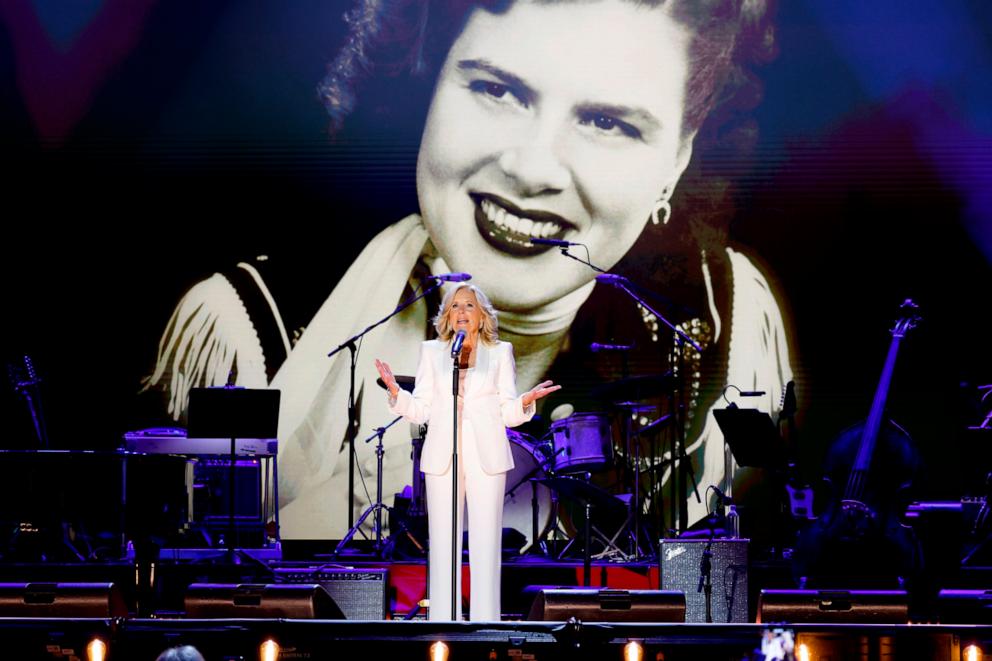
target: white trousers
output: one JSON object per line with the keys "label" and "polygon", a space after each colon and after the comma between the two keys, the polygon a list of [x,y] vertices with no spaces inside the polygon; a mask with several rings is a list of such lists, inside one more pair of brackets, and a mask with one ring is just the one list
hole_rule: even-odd
{"label": "white trousers", "polygon": [[[459,455],[457,555],[458,560],[457,583],[457,619],[461,619],[461,571],[463,514],[467,500],[469,534],[470,593],[469,619],[473,621],[499,621],[501,613],[501,564],[502,518],[506,473],[489,474],[482,470],[470,424],[461,425],[465,438],[458,441],[462,450]],[[451,549],[452,481],[450,466],[444,475],[425,474],[429,529],[429,619],[433,621],[451,621]]]}

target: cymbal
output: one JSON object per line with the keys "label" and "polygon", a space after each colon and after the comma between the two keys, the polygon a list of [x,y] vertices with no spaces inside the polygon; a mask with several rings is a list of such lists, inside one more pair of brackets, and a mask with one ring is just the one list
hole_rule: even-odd
{"label": "cymbal", "polygon": [[598,387],[592,391],[592,395],[597,398],[614,402],[625,402],[642,400],[671,392],[675,384],[675,379],[670,371],[665,373],[632,377],[615,381]]}
{"label": "cymbal", "polygon": [[[400,388],[409,392],[413,391],[415,383],[415,377],[411,376],[397,375],[393,375]],[[386,389],[386,386],[381,377],[376,379],[376,382],[380,388]]]}
{"label": "cymbal", "polygon": [[613,407],[636,413],[642,413],[655,410],[657,406],[653,404],[647,404],[630,401],[622,401],[620,402],[616,402],[612,404]]}
{"label": "cymbal", "polygon": [[631,436],[636,436],[650,433],[668,425],[673,419],[673,414],[667,414],[660,417],[648,424],[638,429],[631,432]]}

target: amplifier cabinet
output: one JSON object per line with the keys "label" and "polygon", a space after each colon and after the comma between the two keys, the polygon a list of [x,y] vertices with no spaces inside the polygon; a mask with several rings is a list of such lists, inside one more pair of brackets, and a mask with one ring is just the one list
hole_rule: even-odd
{"label": "amplifier cabinet", "polygon": [[572,617],[585,622],[620,622],[683,623],[685,614],[685,598],[683,593],[676,591],[555,588],[543,588],[537,593],[527,619],[531,621],[566,621]]}
{"label": "amplifier cabinet", "polygon": [[[711,560],[710,579],[712,587],[711,598],[712,622],[717,623],[745,623],[749,621],[748,608],[748,539],[715,539],[710,543]],[[701,584],[701,560],[708,543],[704,538],[699,540],[661,539],[660,544],[660,573],[662,590],[679,590],[685,593],[686,612],[685,622],[702,623],[706,621],[705,592],[699,589]]]}
{"label": "amplifier cabinet", "polygon": [[326,589],[348,620],[386,620],[389,606],[388,591],[388,571],[384,569],[339,569],[317,568],[275,568],[275,574],[277,583],[304,584],[319,584]]}
{"label": "amplifier cabinet", "polygon": [[38,618],[42,617],[63,618],[97,618],[126,617],[129,612],[121,589],[113,583],[37,583],[0,583],[0,617]]}
{"label": "amplifier cabinet", "polygon": [[907,592],[895,590],[761,590],[758,606],[758,618],[761,623],[789,622],[794,623],[847,623],[870,624],[906,624],[909,619],[909,598]]}
{"label": "amplifier cabinet", "polygon": [[225,584],[195,583],[188,586],[185,598],[186,617],[197,619],[228,618],[259,618],[264,619],[281,618],[304,619],[345,619],[341,611],[322,586],[314,584],[285,585],[281,584]]}

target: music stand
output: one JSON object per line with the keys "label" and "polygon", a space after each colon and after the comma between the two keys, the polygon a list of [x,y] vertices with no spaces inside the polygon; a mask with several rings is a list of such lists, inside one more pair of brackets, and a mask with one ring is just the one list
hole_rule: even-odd
{"label": "music stand", "polygon": [[742,467],[775,468],[783,466],[785,462],[784,457],[785,444],[769,414],[755,409],[745,409],[734,407],[713,410],[714,416],[720,428],[737,464]]}
{"label": "music stand", "polygon": [[[187,414],[187,438],[230,438],[229,497],[229,529],[227,549],[233,560],[236,534],[235,516],[236,444],[238,438],[270,439],[277,438],[280,398],[280,390],[247,389],[242,387],[225,386],[208,388],[194,388],[190,392]],[[272,480],[279,479],[275,473]],[[278,503],[274,504],[278,511]]]}
{"label": "music stand", "polygon": [[[714,415],[735,460],[739,466],[770,469],[775,493],[782,492],[781,471],[787,466],[786,445],[770,415],[757,409],[744,409],[731,405],[726,408],[713,410]],[[771,515],[777,524],[784,523],[778,519],[783,516],[781,508],[777,507]],[[776,525],[775,529],[784,531],[785,525]],[[772,503],[779,502],[773,499]]]}

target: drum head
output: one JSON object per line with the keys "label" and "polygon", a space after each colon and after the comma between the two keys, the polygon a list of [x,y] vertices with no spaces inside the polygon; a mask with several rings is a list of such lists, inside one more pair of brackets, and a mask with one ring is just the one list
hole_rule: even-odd
{"label": "drum head", "polygon": [[607,468],[613,463],[613,443],[610,419],[606,413],[600,412],[576,413],[566,418],[553,422],[551,426],[555,458],[554,470],[561,473],[599,471]]}

